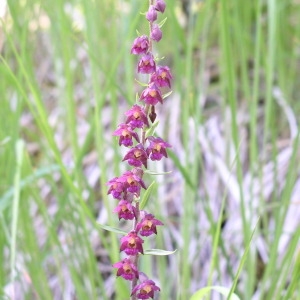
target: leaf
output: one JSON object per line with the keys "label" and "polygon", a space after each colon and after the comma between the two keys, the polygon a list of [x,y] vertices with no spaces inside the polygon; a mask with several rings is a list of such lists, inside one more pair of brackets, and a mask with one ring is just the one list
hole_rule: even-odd
{"label": "leaf", "polygon": [[[231,289],[220,286],[209,286],[201,289],[196,292],[191,296],[190,300],[201,300],[205,297],[209,295],[210,295],[211,291],[214,290],[218,292],[226,297],[230,294],[230,290]],[[240,299],[236,294],[232,294],[228,300],[240,300]]]}
{"label": "leaf", "polygon": [[[31,175],[27,177],[20,181],[20,189],[22,189],[28,185],[29,185],[38,179],[43,177],[56,171],[60,170],[60,167],[57,165],[49,165],[51,166],[44,167],[37,170]],[[6,208],[11,202],[11,200],[9,200],[13,197],[14,191],[14,187],[11,187],[0,199],[0,212],[4,211]]]}
{"label": "leaf", "polygon": [[192,182],[190,178],[188,173],[184,167],[180,162],[179,158],[177,157],[173,151],[168,150],[168,154],[169,156],[173,161],[175,165],[180,171],[182,175],[186,181],[188,185],[192,188],[195,188],[195,186]]}
{"label": "leaf", "polygon": [[144,173],[146,173],[150,175],[163,175],[172,173],[174,171],[161,172],[157,173],[159,172],[155,172],[150,170],[145,170]]}
{"label": "leaf", "polygon": [[154,122],[151,126],[146,132],[146,137],[150,136],[154,136],[153,135],[155,131],[157,126],[158,126],[159,122],[158,120]]}
{"label": "leaf", "polygon": [[144,87],[148,86],[148,83],[144,83],[140,81],[139,81],[136,79],[134,80],[140,85]]}
{"label": "leaf", "polygon": [[0,140],[0,146],[3,146],[9,142],[10,142],[11,138],[12,137],[7,136],[9,137],[5,137],[1,142]]}
{"label": "leaf", "polygon": [[149,199],[151,193],[153,189],[156,184],[156,183],[154,180],[149,187],[147,189],[144,194],[142,199],[140,203],[140,209],[142,210],[146,205]]}
{"label": "leaf", "polygon": [[172,92],[172,91],[169,92],[163,95],[163,99],[164,99],[173,93]]}
{"label": "leaf", "polygon": [[174,251],[170,251],[159,249],[149,249],[144,251],[144,255],[149,255],[164,256],[174,254],[177,250],[176,248]]}
{"label": "leaf", "polygon": [[250,239],[247,245],[238,267],[238,270],[233,282],[232,286],[230,290],[229,297],[232,293],[233,296],[233,291],[235,290],[238,280],[239,276],[244,265],[246,261],[247,257],[250,247],[252,240],[260,219],[258,219],[256,224],[254,228],[250,237]]}
{"label": "leaf", "polygon": [[158,25],[160,28],[164,25],[167,20],[167,17],[163,19]]}
{"label": "leaf", "polygon": [[113,232],[119,234],[125,235],[128,233],[124,231],[117,228],[106,225],[105,225],[98,223],[97,224],[98,226],[103,229],[107,231]]}

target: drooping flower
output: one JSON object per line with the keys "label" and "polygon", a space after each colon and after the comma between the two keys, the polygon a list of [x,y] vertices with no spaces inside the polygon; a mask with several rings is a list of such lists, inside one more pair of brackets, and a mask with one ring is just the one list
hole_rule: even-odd
{"label": "drooping flower", "polygon": [[135,55],[145,54],[148,52],[149,46],[149,40],[147,36],[143,35],[138,37],[134,40],[131,50],[131,53]]}
{"label": "drooping flower", "polygon": [[118,213],[119,220],[122,219],[128,220],[132,220],[135,218],[136,214],[135,208],[131,203],[126,200],[123,199],[119,201],[118,205],[114,210],[114,212]]}
{"label": "drooping flower", "polygon": [[138,144],[138,145],[130,149],[125,156],[124,155],[123,161],[128,161],[129,165],[136,167],[141,167],[143,164],[147,169],[147,162],[148,156],[142,144]]}
{"label": "drooping flower", "polygon": [[147,104],[152,105],[156,105],[158,102],[163,103],[163,100],[161,92],[155,83],[150,83],[146,89],[141,93],[140,100],[144,101]]}
{"label": "drooping flower", "polygon": [[138,143],[139,141],[139,137],[137,133],[133,130],[130,125],[126,124],[120,124],[118,127],[118,129],[114,131],[113,135],[115,136],[119,136],[119,145],[123,145],[127,147],[132,146],[133,144],[132,138],[135,138]]}
{"label": "drooping flower", "polygon": [[121,177],[122,179],[120,180],[124,181],[126,191],[130,193],[137,194],[135,195],[139,196],[141,187],[145,189],[147,189],[146,188],[145,184],[141,178],[132,171],[126,171]]}
{"label": "drooping flower", "polygon": [[166,5],[164,0],[156,0],[156,2],[154,6],[156,10],[162,13],[164,13]]}
{"label": "drooping flower", "polygon": [[138,285],[134,288],[131,295],[137,294],[136,295],[138,299],[145,299],[154,298],[154,292],[156,291],[160,291],[160,288],[157,286],[156,285],[154,281],[150,280],[145,280],[145,281]]}
{"label": "drooping flower", "polygon": [[161,160],[162,157],[168,157],[167,155],[166,148],[171,148],[171,145],[166,142],[162,139],[158,137],[156,138],[152,136],[151,136],[146,139],[149,141],[149,145],[146,150],[147,153],[149,158],[153,161],[156,160]]}
{"label": "drooping flower", "polygon": [[131,281],[135,278],[139,278],[139,274],[137,268],[134,264],[129,258],[126,258],[121,261],[114,264],[113,265],[114,268],[118,268],[117,273],[116,275],[119,276],[123,277],[125,280],[129,280]]}
{"label": "drooping flower", "polygon": [[143,250],[142,243],[145,241],[138,236],[136,231],[131,231],[125,236],[121,238],[121,244],[120,249],[121,253],[123,251],[128,255],[136,255],[139,253],[143,254]]}
{"label": "drooping flower", "polygon": [[162,36],[162,32],[160,28],[157,24],[153,24],[152,29],[150,34],[150,38],[155,41],[158,42],[161,40]]}
{"label": "drooping flower", "polygon": [[134,105],[131,109],[126,112],[125,115],[127,116],[126,123],[132,127],[132,129],[138,128],[142,128],[144,125],[149,126],[147,117],[145,111],[138,105]]}
{"label": "drooping flower", "polygon": [[150,81],[155,83],[158,87],[167,87],[171,88],[171,82],[172,76],[169,67],[165,66],[157,66],[156,71],[156,72],[151,75],[151,77]]}
{"label": "drooping flower", "polygon": [[107,194],[112,194],[112,196],[116,199],[121,199],[123,193],[126,187],[123,179],[121,181],[119,177],[116,177],[107,182],[107,185],[110,185],[110,187]]}
{"label": "drooping flower", "polygon": [[136,227],[136,231],[140,233],[141,236],[149,236],[153,234],[157,234],[156,226],[163,225],[163,223],[155,218],[154,215],[150,214],[146,214],[142,220],[138,223]]}
{"label": "drooping flower", "polygon": [[146,54],[142,56],[138,63],[138,70],[137,68],[138,73],[146,74],[150,74],[154,72],[155,72],[156,68],[156,64],[154,58],[152,54]]}
{"label": "drooping flower", "polygon": [[146,14],[146,18],[149,22],[153,22],[157,20],[157,12],[154,6],[152,5],[150,5],[148,10]]}

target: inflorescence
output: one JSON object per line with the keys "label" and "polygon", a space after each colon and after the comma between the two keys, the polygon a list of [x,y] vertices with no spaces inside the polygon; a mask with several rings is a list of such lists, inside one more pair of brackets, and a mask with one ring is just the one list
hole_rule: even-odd
{"label": "inflorescence", "polygon": [[133,220],[133,229],[126,235],[121,238],[120,251],[125,253],[126,257],[112,266],[117,269],[117,275],[132,282],[131,287],[131,299],[146,299],[153,298],[156,291],[160,291],[160,288],[142,272],[139,271],[138,263],[139,255],[144,253],[143,246],[144,238],[158,233],[156,227],[164,224],[152,214],[140,209],[140,197],[141,189],[147,189],[143,179],[144,172],[148,165],[148,160],[159,161],[164,157],[168,157],[166,149],[172,146],[166,142],[161,138],[153,136],[147,136],[146,131],[155,122],[156,118],[155,106],[159,103],[162,104],[167,94],[163,95],[163,90],[171,88],[171,82],[172,76],[169,67],[158,65],[158,59],[153,54],[153,48],[152,43],[160,41],[162,37],[161,24],[156,23],[158,13],[164,13],[166,6],[164,0],[149,0],[149,8],[145,15],[150,27],[149,36],[145,35],[138,36],[134,41],[131,50],[131,54],[139,56],[137,72],[141,74],[149,74],[149,80],[146,87],[141,93],[139,97],[139,101],[141,105],[136,104],[125,113],[126,117],[125,123],[120,124],[112,135],[119,137],[119,146],[123,145],[129,149],[123,159],[133,168],[120,176],[112,179],[107,183],[109,185],[108,194],[110,194],[119,201],[117,206],[113,211],[118,214],[119,219]]}

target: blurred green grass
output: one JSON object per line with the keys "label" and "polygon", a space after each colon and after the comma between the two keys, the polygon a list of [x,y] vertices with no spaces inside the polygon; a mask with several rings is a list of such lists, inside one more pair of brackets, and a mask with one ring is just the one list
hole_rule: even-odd
{"label": "blurred green grass", "polygon": [[[172,257],[141,258],[141,268],[154,277],[161,287],[160,299],[188,299],[197,289],[210,284],[232,287],[244,251],[251,246],[235,290],[241,299],[299,299],[299,267],[296,263],[296,255],[299,250],[300,221],[289,217],[291,210],[297,211],[300,202],[291,203],[299,188],[299,132],[298,125],[299,105],[300,1],[257,0],[253,1],[215,0],[181,2],[168,0],[165,15],[168,19],[163,28],[163,39],[155,48],[172,70],[174,77],[173,92],[159,112],[161,119],[158,129],[174,147],[169,162],[156,168],[169,171],[171,167],[174,174],[157,178],[159,185],[148,207],[167,224],[159,233],[156,244],[149,243],[149,248],[179,249]],[[138,86],[135,82],[136,58],[128,54],[136,32],[147,33],[147,25],[140,11],[146,11],[147,1],[128,0],[92,1],[40,1],[8,1],[8,11],[1,21],[0,116],[3,121],[0,130],[0,217],[1,221],[0,242],[0,278],[1,294],[16,299],[128,299],[128,285],[115,277],[111,264],[119,260],[119,235],[101,230],[97,222],[116,227],[120,226],[116,216],[111,213],[115,204],[106,194],[106,182],[123,171],[122,156],[116,140],[110,136],[117,125],[124,120],[123,112],[134,103]],[[250,244],[251,235],[259,218],[259,225]],[[24,148],[20,154],[20,140],[25,142]],[[221,135],[214,140],[215,128]],[[236,218],[242,223],[230,223]],[[213,293],[211,299],[220,299]],[[226,206],[221,209],[222,200]],[[209,125],[216,121],[215,127]]]}

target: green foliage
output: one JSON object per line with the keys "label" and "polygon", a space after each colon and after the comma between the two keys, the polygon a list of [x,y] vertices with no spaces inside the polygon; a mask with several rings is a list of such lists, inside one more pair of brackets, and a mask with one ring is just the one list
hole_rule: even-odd
{"label": "green foliage", "polygon": [[[249,1],[204,0],[177,1],[167,0],[167,10],[161,19],[163,38],[155,47],[159,56],[165,56],[159,63],[170,65],[174,79],[171,92],[157,112],[159,121],[153,124],[148,133],[162,136],[173,146],[168,158],[156,168],[149,167],[153,174],[160,174],[144,193],[140,207],[149,206],[152,213],[164,222],[158,233],[159,249],[145,250],[144,269],[157,280],[161,288],[161,299],[200,299],[217,292],[235,299],[251,299],[255,293],[263,300],[299,299],[299,222],[297,218],[299,183],[299,64],[300,8],[296,1],[257,0]],[[124,113],[136,100],[135,96],[142,88],[136,74],[136,58],[130,54],[131,43],[136,36],[136,28],[142,35],[148,31],[142,12],[146,11],[147,1],[28,0],[24,1],[8,1],[9,10],[0,20],[0,117],[2,121],[0,135],[0,298],[52,300],[68,291],[79,299],[128,299],[129,287],[121,280],[116,279],[111,265],[119,260],[119,236],[127,231],[126,225],[118,230],[119,223],[112,211],[117,203],[107,195],[106,181],[124,172],[121,162],[122,156],[116,140],[111,135],[119,123],[124,121]],[[151,242],[144,249],[152,249]]]}

